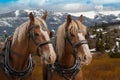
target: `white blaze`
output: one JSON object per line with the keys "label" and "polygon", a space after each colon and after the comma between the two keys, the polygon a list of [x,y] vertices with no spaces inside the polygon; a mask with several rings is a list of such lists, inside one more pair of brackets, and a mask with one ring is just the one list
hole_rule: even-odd
{"label": "white blaze", "polygon": [[[92,58],[92,56],[90,50],[88,46],[88,44],[83,44],[81,45],[82,47],[87,60],[87,64],[89,64],[91,62]],[[85,39],[82,33],[78,33],[79,39],[80,41],[85,40]]]}
{"label": "white blaze", "polygon": [[[55,53],[53,47],[53,45],[52,44],[48,44],[50,50],[50,54],[53,59],[51,60],[55,60],[56,58]],[[50,40],[49,36],[47,31],[44,31],[40,28],[41,31],[44,36],[46,41]],[[45,54],[45,58],[46,57],[49,55]]]}

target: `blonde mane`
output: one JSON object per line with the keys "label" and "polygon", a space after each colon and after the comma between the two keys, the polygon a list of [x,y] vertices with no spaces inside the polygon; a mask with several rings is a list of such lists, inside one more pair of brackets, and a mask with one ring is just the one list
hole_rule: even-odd
{"label": "blonde mane", "polygon": [[[57,33],[57,53],[59,57],[60,60],[62,56],[64,51],[65,45],[65,39],[64,41],[65,36],[65,32],[66,22],[64,23],[63,24],[59,26]],[[75,21],[74,23],[73,19],[69,26],[69,29],[68,30],[75,32],[78,30],[78,26],[77,25]],[[78,24],[80,29],[84,36],[85,34],[86,36],[87,30],[85,29],[87,29],[85,25],[84,25],[79,21],[77,21]],[[73,28],[73,26],[74,26],[74,27]]]}
{"label": "blonde mane", "polygon": [[[26,22],[22,24],[18,27],[16,28],[14,34],[13,35],[13,39],[12,44],[15,44],[16,41],[20,43],[20,41],[24,40],[26,37],[26,35],[29,33],[27,33],[30,22],[31,21],[26,21]],[[33,24],[36,24],[40,26],[41,27],[42,26],[42,27],[46,27],[46,30],[47,28],[48,30],[47,25],[43,19],[39,18],[35,18],[35,23]],[[45,25],[43,26],[41,25]]]}

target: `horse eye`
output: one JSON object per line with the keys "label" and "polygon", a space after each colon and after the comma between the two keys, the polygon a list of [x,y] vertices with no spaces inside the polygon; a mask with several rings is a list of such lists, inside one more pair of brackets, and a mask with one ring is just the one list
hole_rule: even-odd
{"label": "horse eye", "polygon": [[70,35],[73,37],[75,37],[75,35],[73,34]]}
{"label": "horse eye", "polygon": [[34,34],[35,36],[39,36],[39,34],[35,32]]}

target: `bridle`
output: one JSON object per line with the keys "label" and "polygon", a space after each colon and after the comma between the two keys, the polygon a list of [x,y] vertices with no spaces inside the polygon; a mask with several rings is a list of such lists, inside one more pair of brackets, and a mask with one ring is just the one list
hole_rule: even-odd
{"label": "bridle", "polygon": [[[73,48],[73,52],[72,53],[75,59],[75,60],[74,64],[70,67],[69,68],[65,68],[59,64],[58,60],[57,59],[55,63],[52,67],[52,69],[57,72],[63,77],[67,80],[73,80],[76,75],[80,70],[82,65],[80,62],[81,61],[80,56],[79,58],[77,52],[78,54],[78,47],[84,44],[87,44],[87,41],[85,40],[79,41],[75,43],[72,42],[68,36],[69,36],[69,33],[66,29],[66,37],[64,39],[66,44],[67,41],[71,46]],[[81,31],[79,27],[78,28],[78,33],[81,33]],[[78,25],[76,21],[77,27]]]}
{"label": "bridle", "polygon": [[[71,34],[67,31],[69,30],[66,30],[65,43],[68,42],[71,46],[73,49],[73,55],[75,56],[79,56],[77,55],[78,51],[78,47],[82,46],[84,44],[88,44],[87,40],[81,40],[77,42],[73,43],[70,38],[69,34]],[[77,24],[78,28],[78,35],[80,33],[81,34],[82,33],[79,26],[77,22],[74,22]]]}
{"label": "bridle", "polygon": [[53,41],[51,39],[46,41],[42,42],[37,41],[36,35],[34,34],[36,34],[34,30],[32,29],[34,29],[36,25],[31,25],[28,30],[29,35],[29,39],[32,39],[35,44],[37,47],[37,55],[38,53],[39,57],[41,55],[43,55],[41,54],[40,55],[39,55],[40,52],[41,53],[40,51],[41,51],[41,47],[47,44],[52,44]]}

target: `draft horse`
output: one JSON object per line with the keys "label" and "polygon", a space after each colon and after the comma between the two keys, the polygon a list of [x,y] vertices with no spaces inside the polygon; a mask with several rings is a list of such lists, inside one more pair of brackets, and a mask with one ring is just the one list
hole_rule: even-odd
{"label": "draft horse", "polygon": [[[50,31],[48,29],[46,22],[47,12],[45,12],[43,16],[41,18],[37,17],[35,18],[31,12],[29,15],[29,20],[22,24],[21,26],[17,27],[12,37],[8,39],[7,40],[5,44],[5,48],[3,50],[3,63],[1,60],[0,75],[0,80],[32,80],[31,75],[34,65],[33,61],[31,57],[31,54],[37,53],[38,55],[42,57],[46,64],[53,64],[55,62],[56,56],[53,46],[52,47],[51,41],[49,35],[50,35]],[[41,58],[40,59],[41,61]]]}
{"label": "draft horse", "polygon": [[78,20],[73,20],[71,19],[71,15],[68,15],[67,18],[66,22],[65,22],[61,25],[59,27],[57,33],[56,45],[57,49],[56,50],[57,56],[56,63],[55,61],[54,65],[48,65],[50,66],[43,65],[48,68],[44,68],[43,76],[44,80],[81,80],[83,79],[82,75],[82,71],[81,69],[82,65],[86,65],[90,64],[92,60],[92,56],[89,49],[87,42],[85,38],[85,36],[87,33],[86,26],[82,24],[82,15],[80,16]]}

